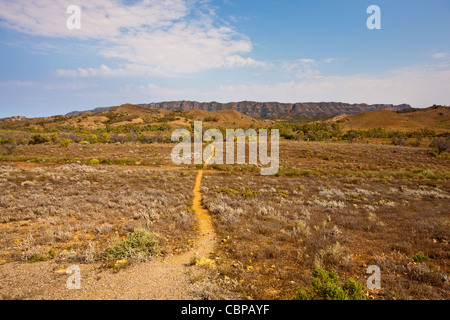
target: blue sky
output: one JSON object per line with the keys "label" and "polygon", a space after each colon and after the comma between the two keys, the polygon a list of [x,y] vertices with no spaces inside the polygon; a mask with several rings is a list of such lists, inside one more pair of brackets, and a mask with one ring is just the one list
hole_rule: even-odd
{"label": "blue sky", "polygon": [[[105,0],[81,1],[77,4],[81,9],[81,30],[69,30],[66,25],[67,7],[77,2],[72,0],[0,0],[0,117],[22,115],[30,117],[52,115],[126,103],[144,103],[175,100],[187,100],[228,102],[241,100],[295,102],[337,101],[351,103],[408,103],[415,107],[427,107],[434,104],[450,105],[450,2],[446,0],[413,1],[399,0],[341,0],[337,1],[309,0],[140,0]],[[371,4],[381,8],[381,30],[369,30],[365,24],[370,15],[366,11]]]}

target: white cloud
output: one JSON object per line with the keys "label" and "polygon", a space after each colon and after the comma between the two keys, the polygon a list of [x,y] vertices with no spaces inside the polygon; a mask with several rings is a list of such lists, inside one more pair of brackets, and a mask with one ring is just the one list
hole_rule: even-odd
{"label": "white cloud", "polygon": [[283,70],[289,74],[293,74],[296,78],[301,79],[313,77],[319,75],[319,69],[318,71],[319,64],[316,60],[312,59],[301,59],[291,62],[285,62],[282,67]]}
{"label": "white cloud", "polygon": [[323,62],[327,63],[331,63],[338,60],[337,58],[328,58],[323,61]]}
{"label": "white cloud", "polygon": [[169,26],[173,20],[180,19],[188,13],[189,9],[184,0],[142,0],[133,5],[126,6],[119,0],[95,0],[87,2],[80,6],[82,10],[81,15],[81,30],[69,30],[66,25],[66,21],[69,16],[66,11],[71,3],[64,0],[1,0],[2,8],[0,13],[1,25],[27,34],[51,37],[71,37],[85,39],[99,39],[120,36],[124,29],[137,30],[145,25],[149,28],[159,28]]}
{"label": "white cloud", "polygon": [[433,54],[432,57],[435,58],[440,59],[448,57],[449,54],[446,52],[440,52]]}
{"label": "white cloud", "polygon": [[133,76],[137,74],[168,75],[191,73],[213,68],[252,66],[257,67],[264,66],[264,63],[242,56],[252,51],[252,43],[246,36],[237,32],[217,17],[205,0],[143,0],[130,5],[124,5],[120,0],[98,0],[86,2],[82,5],[81,20],[81,30],[69,30],[66,25],[68,1],[63,0],[0,0],[2,7],[0,14],[0,26],[31,35],[58,38],[72,38],[86,41],[87,46],[93,42],[100,47],[97,54],[105,58],[116,58],[123,63],[118,67],[107,66],[108,62],[97,68],[66,70],[59,70],[55,73],[61,76],[84,77],[101,75],[106,76]]}

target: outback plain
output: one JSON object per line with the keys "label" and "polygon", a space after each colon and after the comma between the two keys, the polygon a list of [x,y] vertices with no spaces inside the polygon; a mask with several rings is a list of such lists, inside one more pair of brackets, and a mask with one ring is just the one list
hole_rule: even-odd
{"label": "outback plain", "polygon": [[[321,118],[252,117],[233,110],[210,111],[194,110],[151,110],[141,106],[126,105],[103,111],[36,119],[18,117],[0,120],[1,155],[0,162],[0,299],[238,299],[279,300],[302,299],[427,299],[448,300],[450,296],[450,206],[449,109],[443,106],[407,112],[383,110]],[[261,176],[260,165],[209,164],[206,158],[204,165],[186,164],[177,166],[172,162],[171,153],[175,145],[169,137],[176,127],[191,130],[194,119],[211,128],[267,128],[280,130],[280,168],[275,176]],[[381,284],[378,289],[368,289],[369,265],[380,269]],[[68,289],[68,281],[77,271],[81,277],[80,288]]]}

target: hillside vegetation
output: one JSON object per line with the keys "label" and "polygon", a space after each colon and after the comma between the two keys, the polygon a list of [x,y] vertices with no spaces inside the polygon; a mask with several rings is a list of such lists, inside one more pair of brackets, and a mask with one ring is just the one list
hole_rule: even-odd
{"label": "hillside vegetation", "polygon": [[145,144],[160,143],[171,143],[171,133],[176,129],[184,128],[193,133],[194,121],[202,121],[204,130],[211,128],[219,129],[225,136],[227,128],[279,129],[281,139],[303,141],[359,141],[394,144],[398,145],[427,146],[436,147],[438,155],[448,149],[450,126],[449,107],[435,106],[420,110],[411,109],[398,112],[381,110],[354,115],[343,115],[327,120],[316,121],[321,117],[304,115],[273,120],[253,118],[234,110],[205,111],[199,110],[153,110],[135,105],[128,104],[103,110],[94,113],[89,111],[78,115],[35,118],[17,117],[0,119],[0,144],[7,154],[12,154],[17,145],[55,144],[65,148],[72,143],[94,144],[99,143],[141,143]]}
{"label": "hillside vegetation", "polygon": [[15,117],[0,119],[0,129],[6,130],[39,131],[55,132],[59,131],[64,132],[80,132],[84,130],[105,130],[108,132],[128,132],[132,131],[139,132],[158,131],[163,132],[185,127],[189,128],[192,121],[201,121],[205,122],[205,126],[217,126],[235,127],[242,126],[247,127],[252,126],[270,126],[275,122],[268,120],[257,120],[233,110],[223,110],[210,112],[198,110],[180,110],[170,111],[162,109],[160,110],[152,110],[143,107],[130,104],[126,104],[121,106],[111,108],[98,112],[87,111],[76,115],[71,115],[33,118],[19,117]]}
{"label": "hillside vegetation", "polygon": [[334,123],[339,123],[344,130],[349,130],[353,129],[358,130],[365,130],[375,128],[382,128],[386,130],[411,131],[423,129],[433,130],[437,132],[446,132],[450,131],[450,108],[443,106],[435,106],[406,113],[398,113],[387,110],[382,110],[352,115],[348,115],[338,116],[328,121]]}

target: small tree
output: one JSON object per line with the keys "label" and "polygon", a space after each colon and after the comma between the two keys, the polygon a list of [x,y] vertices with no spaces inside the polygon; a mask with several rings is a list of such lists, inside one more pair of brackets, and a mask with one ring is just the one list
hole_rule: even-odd
{"label": "small tree", "polygon": [[352,144],[353,142],[353,141],[359,137],[359,133],[355,130],[351,129],[353,130],[349,130],[346,134],[344,134],[343,138],[351,142]]}
{"label": "small tree", "polygon": [[406,143],[403,139],[395,137],[393,137],[392,140],[392,144],[398,146],[405,146],[406,144]]}
{"label": "small tree", "polygon": [[444,152],[448,151],[450,148],[450,139],[448,138],[437,138],[439,139],[434,140],[433,144],[435,148],[436,148],[439,155]]}
{"label": "small tree", "polygon": [[35,145],[38,144],[43,144],[49,142],[50,140],[46,135],[36,134],[34,134],[29,142],[29,144]]}
{"label": "small tree", "polygon": [[17,144],[15,140],[10,140],[2,144],[2,146],[8,154],[9,155],[11,155],[13,153],[17,146]]}

